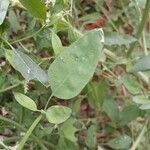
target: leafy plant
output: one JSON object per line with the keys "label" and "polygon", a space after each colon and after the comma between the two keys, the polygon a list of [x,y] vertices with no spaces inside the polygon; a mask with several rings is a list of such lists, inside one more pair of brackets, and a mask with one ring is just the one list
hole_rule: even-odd
{"label": "leafy plant", "polygon": [[25,149],[60,150],[91,150],[120,149],[142,150],[149,149],[149,141],[148,136],[149,132],[150,86],[150,77],[149,72],[150,68],[149,41],[149,22],[148,18],[150,9],[150,0],[144,1],[139,0],[131,1],[111,1],[107,2],[103,0],[80,1],[58,0],[1,0],[0,3],[0,149],[15,149],[20,150]]}

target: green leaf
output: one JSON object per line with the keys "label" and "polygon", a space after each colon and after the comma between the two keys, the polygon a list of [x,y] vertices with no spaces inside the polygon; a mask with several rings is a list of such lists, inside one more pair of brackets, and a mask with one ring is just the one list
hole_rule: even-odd
{"label": "green leaf", "polygon": [[136,96],[132,97],[133,102],[135,102],[137,104],[143,104],[150,103],[150,100],[148,99],[149,98],[143,95],[139,95],[141,96]]}
{"label": "green leaf", "polygon": [[136,119],[140,114],[140,112],[137,106],[135,105],[131,105],[127,106],[121,111],[119,115],[120,118],[119,121],[120,119],[119,124],[122,125],[126,125],[130,122]]}
{"label": "green leaf", "polygon": [[13,51],[11,50],[5,50],[5,56],[6,58],[9,62],[14,69],[15,67],[15,63],[13,57]]}
{"label": "green leaf", "polygon": [[13,32],[17,33],[19,29],[20,31],[21,29],[21,28],[17,17],[14,11],[15,10],[9,10],[8,18],[9,24],[10,22],[10,27],[13,31]]}
{"label": "green leaf", "polygon": [[17,102],[23,106],[24,107],[29,109],[33,111],[37,111],[37,107],[35,102],[31,99],[25,95],[20,93],[15,92],[14,95],[15,98]]}
{"label": "green leaf", "polygon": [[73,43],[74,42],[82,36],[81,34],[83,34],[75,28],[71,27],[68,29],[68,39],[70,43]]}
{"label": "green leaf", "polygon": [[119,137],[111,140],[108,142],[108,145],[112,148],[117,150],[117,149],[121,150],[119,149],[129,149],[129,148],[131,144],[131,138],[130,137],[126,135],[123,135]]}
{"label": "green leaf", "polygon": [[36,78],[39,82],[40,81],[43,85],[48,86],[48,77],[45,71],[40,68],[32,59],[25,54],[21,52],[16,50],[13,47],[13,60],[15,64],[15,69],[18,70],[27,81],[28,81]]}
{"label": "green leaf", "polygon": [[142,71],[146,71],[150,70],[150,55],[146,56],[145,56],[138,60],[137,62],[133,67],[130,72],[134,72],[132,73]]}
{"label": "green leaf", "polygon": [[139,95],[141,96],[135,96],[133,97],[133,101],[137,104],[142,104],[140,107],[141,110],[146,110],[150,109],[150,99],[147,97],[143,95]]}
{"label": "green leaf", "polygon": [[148,103],[142,104],[140,107],[141,110],[146,110],[150,109],[150,102]]}
{"label": "green leaf", "polygon": [[52,31],[52,45],[54,52],[56,56],[60,54],[64,49],[64,48],[59,37],[58,38],[57,33],[56,35],[54,31]]}
{"label": "green leaf", "polygon": [[96,130],[97,128],[95,124],[91,125],[88,129],[87,134],[87,136],[85,140],[86,145],[90,148],[94,148],[96,145]]}
{"label": "green leaf", "polygon": [[87,90],[88,101],[90,105],[93,109],[97,109],[99,111],[103,102],[104,99],[106,95],[107,87],[106,83],[102,81],[100,82],[90,82],[87,86],[87,88],[88,92]]}
{"label": "green leaf", "polygon": [[75,138],[75,133],[77,130],[77,129],[74,125],[74,123],[77,121],[75,119],[71,118],[69,119],[62,124],[60,128],[62,134],[60,135],[62,135],[67,139],[73,142],[76,142],[77,140],[76,136]]}
{"label": "green leaf", "polygon": [[69,140],[61,135],[60,136],[57,147],[56,149],[59,150],[79,150],[79,147],[76,143]]}
{"label": "green leaf", "polygon": [[116,103],[115,104],[114,100],[107,98],[104,100],[103,106],[103,110],[108,116],[112,121],[117,122],[118,122],[119,118],[119,110]]}
{"label": "green leaf", "polygon": [[140,85],[136,79],[134,78],[132,77],[134,76],[128,75],[127,74],[122,77],[122,81],[124,85],[130,93],[135,95],[140,93],[141,92]]}
{"label": "green leaf", "polygon": [[49,122],[55,124],[59,124],[64,122],[70,117],[72,112],[70,108],[64,106],[60,106],[56,105],[55,106],[51,106],[51,107],[47,109],[46,114],[46,116]]}
{"label": "green leaf", "polygon": [[37,18],[44,19],[45,21],[46,17],[46,8],[45,4],[43,0],[20,0],[21,4],[35,17]]}
{"label": "green leaf", "polygon": [[50,66],[48,73],[49,78],[49,82],[54,96],[64,99],[70,99],[74,97],[80,93],[81,91],[89,81],[93,75],[101,54],[102,54],[103,40],[103,34],[102,30],[94,29],[96,30],[91,31],[87,33],[81,38],[75,42],[70,46],[63,51],[54,61]]}
{"label": "green leaf", "polygon": [[8,0],[0,0],[0,26],[2,24],[5,18],[7,11],[10,1]]}
{"label": "green leaf", "polygon": [[111,45],[109,46],[114,45],[128,45],[138,40],[135,39],[135,38],[129,35],[125,34],[123,34],[115,32],[110,32],[112,33],[105,33],[105,45]]}

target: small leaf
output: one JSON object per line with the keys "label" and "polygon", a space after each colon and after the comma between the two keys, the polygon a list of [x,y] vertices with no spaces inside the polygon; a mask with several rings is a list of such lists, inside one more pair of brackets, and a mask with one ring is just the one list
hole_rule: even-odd
{"label": "small leaf", "polygon": [[56,35],[54,31],[52,31],[52,45],[54,52],[56,56],[60,54],[64,49],[64,48],[59,37],[58,38],[57,33]]}
{"label": "small leaf", "polygon": [[15,63],[13,57],[13,51],[11,50],[5,50],[5,56],[6,58],[9,62],[12,67],[15,68]]}
{"label": "small leaf", "polygon": [[146,110],[150,109],[150,102],[148,103],[142,104],[140,107],[141,110]]}
{"label": "small leaf", "polygon": [[126,125],[130,122],[136,119],[140,114],[139,108],[135,105],[131,105],[127,106],[120,112],[119,117],[119,124],[122,125]]}
{"label": "small leaf", "polygon": [[116,103],[111,99],[107,98],[104,100],[103,106],[103,110],[108,116],[112,121],[117,122],[118,122],[119,118],[119,110]]}
{"label": "small leaf", "polygon": [[111,45],[109,46],[114,45],[128,45],[138,40],[135,39],[135,38],[129,35],[125,34],[123,34],[115,32],[110,32],[112,33],[105,33],[105,45]]}
{"label": "small leaf", "polygon": [[56,105],[57,106],[51,106],[48,110],[47,108],[46,115],[46,116],[49,122],[55,124],[59,124],[64,122],[70,117],[72,112],[70,108],[64,106],[60,106]]}
{"label": "small leaf", "polygon": [[19,29],[20,31],[21,28],[19,22],[14,10],[9,10],[8,18],[9,24],[10,22],[10,27],[13,31],[13,32],[17,33]]}
{"label": "small leaf", "polygon": [[29,109],[33,111],[37,111],[37,107],[35,102],[31,99],[25,95],[20,93],[16,93],[15,91],[14,96],[17,102],[23,106],[24,107]]}
{"label": "small leaf", "polygon": [[80,93],[81,91],[89,81],[93,75],[98,62],[101,54],[102,54],[102,50],[103,44],[104,39],[102,30],[94,29],[96,30],[91,31],[87,33],[81,38],[75,42],[70,46],[63,51],[54,61],[50,66],[48,73],[49,77],[49,81],[54,96],[64,99],[70,99],[74,97]]}
{"label": "small leaf", "polygon": [[140,93],[141,92],[140,85],[135,78],[132,77],[134,76],[128,75],[127,74],[122,77],[122,81],[124,85],[130,93],[135,95]]}
{"label": "small leaf", "polygon": [[0,0],[0,26],[2,24],[5,18],[7,11],[10,1],[8,0]]}
{"label": "small leaf", "polygon": [[16,50],[13,47],[13,60],[15,64],[15,69],[18,70],[27,81],[28,81],[36,78],[39,82],[40,81],[43,85],[48,86],[48,77],[45,71],[40,68],[32,59],[25,54],[21,52]]}
{"label": "small leaf", "polygon": [[121,150],[119,149],[129,149],[129,148],[131,144],[131,138],[130,137],[126,135],[123,135],[119,137],[111,140],[108,142],[108,145],[112,148],[117,150],[117,149]]}
{"label": "small leaf", "polygon": [[74,125],[75,121],[76,123],[75,119],[71,118],[69,119],[62,124],[60,128],[60,129],[62,133],[61,135],[62,135],[67,139],[73,142],[76,142],[77,140],[76,136],[75,138],[75,133],[77,130],[77,129]]}
{"label": "small leaf", "polygon": [[133,103],[134,102],[137,104],[143,104],[150,103],[150,101],[147,96],[146,98],[144,95],[139,95],[141,96],[135,96],[131,99],[133,99]]}
{"label": "small leaf", "polygon": [[130,72],[134,72],[132,73],[142,71],[146,71],[150,70],[150,55],[146,56],[145,56],[138,60],[137,62],[133,67]]}
{"label": "small leaf", "polygon": [[33,16],[37,18],[44,19],[45,21],[46,17],[46,7],[43,0],[20,0],[21,4],[26,8],[27,8],[27,9]]}
{"label": "small leaf", "polygon": [[85,140],[86,145],[90,148],[94,148],[96,145],[96,128],[97,128],[95,124],[91,125],[88,129],[87,134],[87,136]]}
{"label": "small leaf", "polygon": [[58,150],[79,150],[80,149],[76,142],[73,142],[66,138],[61,135],[60,135],[57,147],[55,148]]}
{"label": "small leaf", "polygon": [[87,91],[88,101],[90,105],[93,109],[97,109],[99,111],[103,102],[104,97],[105,98],[107,91],[106,93],[107,89],[107,86],[105,82],[103,81],[99,82],[90,82],[87,86]]}

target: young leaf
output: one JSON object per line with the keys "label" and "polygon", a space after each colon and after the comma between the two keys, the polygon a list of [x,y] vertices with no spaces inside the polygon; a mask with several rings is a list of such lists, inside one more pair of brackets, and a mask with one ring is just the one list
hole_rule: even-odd
{"label": "young leaf", "polygon": [[115,32],[110,32],[112,33],[105,33],[105,45],[111,45],[109,46],[114,45],[128,45],[138,40],[135,39],[135,38],[129,35],[125,34],[123,34]]}
{"label": "young leaf", "polygon": [[70,46],[63,51],[54,61],[50,66],[48,73],[50,85],[54,96],[64,99],[70,99],[76,96],[82,90],[92,77],[99,59],[102,52],[103,43],[104,39],[102,30],[94,29],[96,30],[91,31],[87,33],[81,38],[75,42]]}
{"label": "young leaf", "polygon": [[29,109],[33,111],[37,111],[37,107],[35,102],[31,99],[25,95],[20,93],[15,92],[14,95],[15,98],[17,102],[23,106],[24,107]]}
{"label": "young leaf", "polygon": [[46,7],[43,0],[20,0],[21,4],[26,8],[27,8],[28,11],[35,17],[40,19],[44,19],[45,21],[46,17]]}
{"label": "young leaf", "polygon": [[127,106],[120,112],[119,117],[119,125],[126,125],[130,122],[136,119],[140,114],[140,112],[137,106],[135,105],[131,105]]}
{"label": "young leaf", "polygon": [[0,0],[0,26],[2,24],[5,18],[7,11],[10,1],[8,0]]}
{"label": "young leaf", "polygon": [[111,99],[107,98],[104,100],[103,106],[103,110],[108,116],[112,121],[117,122],[118,122],[119,118],[119,110],[116,103]]}
{"label": "young leaf", "polygon": [[146,71],[150,70],[150,55],[146,56],[145,56],[139,60],[137,62],[133,67],[130,72],[137,72],[142,71]]}
{"label": "young leaf", "polygon": [[59,124],[64,122],[70,117],[72,112],[70,108],[64,106],[60,106],[56,105],[55,106],[51,106],[51,107],[47,109],[46,114],[46,116],[49,122],[55,124]]}
{"label": "young leaf", "polygon": [[32,59],[25,54],[21,52],[14,49],[13,50],[13,60],[15,64],[15,69],[17,69],[22,75],[26,80],[31,80],[35,78],[43,84],[43,85],[48,86],[48,77],[45,71],[40,68]]}
{"label": "young leaf", "polygon": [[87,132],[87,136],[85,140],[85,142],[88,147],[92,149],[93,148],[96,146],[96,128],[97,128],[95,124],[94,124],[90,126]]}
{"label": "young leaf", "polygon": [[10,11],[9,9],[8,20],[10,24],[10,28],[11,28],[13,32],[17,33],[19,29],[20,31],[21,28],[19,22],[14,10],[11,9]]}
{"label": "young leaf", "polygon": [[107,91],[107,87],[105,82],[103,81],[99,82],[90,82],[87,86],[87,91],[88,101],[90,105],[93,109],[97,109],[97,111],[99,111],[103,102],[103,100],[105,97],[107,92],[105,91]]}
{"label": "young leaf", "polygon": [[119,137],[111,140],[108,142],[108,144],[111,148],[116,149],[123,150],[121,149],[125,150],[123,149],[129,149],[129,148],[131,144],[131,138],[130,137],[126,135],[123,135]]}
{"label": "young leaf", "polygon": [[69,140],[73,142],[76,142],[77,140],[76,136],[75,138],[75,133],[77,130],[77,129],[74,125],[75,121],[76,123],[75,119],[71,118],[69,119],[62,124],[60,128],[60,130],[62,134],[60,135],[62,135]]}
{"label": "young leaf", "polygon": [[64,48],[62,44],[60,39],[54,31],[52,31],[52,45],[54,52],[56,56],[60,54],[63,50]]}
{"label": "young leaf", "polygon": [[135,95],[140,93],[141,92],[140,85],[137,81],[136,79],[131,76],[126,74],[126,76],[125,74],[122,78],[122,81],[124,85],[130,93]]}

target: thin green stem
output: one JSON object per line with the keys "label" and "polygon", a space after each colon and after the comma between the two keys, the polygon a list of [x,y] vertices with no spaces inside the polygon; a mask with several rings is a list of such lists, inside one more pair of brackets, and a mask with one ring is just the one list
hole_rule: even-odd
{"label": "thin green stem", "polygon": [[107,12],[104,7],[101,7],[101,9],[103,13],[109,21],[112,26],[114,29],[115,30],[118,32],[119,32],[116,26],[113,22],[111,18],[110,18],[108,14],[107,16]]}
{"label": "thin green stem", "polygon": [[44,110],[46,110],[51,99],[52,99],[53,95],[53,93],[52,93],[49,98],[44,108]]}
{"label": "thin green stem", "polygon": [[26,142],[32,133],[35,128],[42,118],[42,117],[41,113],[35,120],[30,127],[23,138],[19,144],[18,148],[16,149],[18,150],[22,150]]}
{"label": "thin green stem", "polygon": [[[138,40],[141,36],[146,23],[147,19],[149,15],[150,9],[150,0],[147,0],[144,11],[141,22],[139,26],[138,30],[136,34],[136,37]],[[128,58],[132,53],[135,47],[136,43],[137,42],[133,43],[127,53]]]}
{"label": "thin green stem", "polygon": [[22,82],[15,84],[4,89],[0,90],[0,94],[1,93],[14,89],[12,88],[15,88],[22,84]]}
{"label": "thin green stem", "polygon": [[[25,132],[26,132],[26,129],[23,127],[18,123],[8,118],[4,117],[0,115],[0,120],[1,120],[8,123],[13,124],[11,125],[15,126]],[[48,150],[47,149],[43,144],[39,138],[33,134],[31,134],[31,136],[33,139],[34,140],[35,140],[40,147],[44,150]]]}
{"label": "thin green stem", "polygon": [[146,130],[148,122],[148,119],[145,123],[145,126],[144,124],[143,128],[140,133],[135,142],[132,146],[130,150],[136,150],[138,146],[140,143],[141,142]]}
{"label": "thin green stem", "polygon": [[36,35],[42,31],[45,27],[46,26],[42,26],[40,29],[33,33],[27,36],[23,37],[19,39],[16,39],[16,40],[9,42],[12,44],[14,44],[25,40],[35,36]]}

